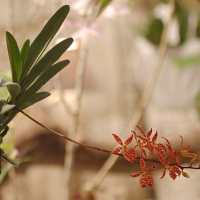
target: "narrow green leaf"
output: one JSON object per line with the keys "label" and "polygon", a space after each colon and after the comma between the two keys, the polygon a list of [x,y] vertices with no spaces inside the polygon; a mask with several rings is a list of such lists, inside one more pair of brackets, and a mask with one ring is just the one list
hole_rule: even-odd
{"label": "narrow green leaf", "polygon": [[10,94],[9,103],[13,103],[19,93],[21,88],[19,84],[17,83],[10,82],[6,80],[6,79],[2,77],[1,79],[0,77],[0,85],[1,87],[5,87],[6,86]]}
{"label": "narrow green leaf", "polygon": [[68,5],[64,5],[66,6],[61,7],[50,19],[46,24],[40,33],[36,38],[31,45],[28,53],[27,58],[25,62],[20,81],[22,82],[25,77],[29,71],[37,62],[42,54],[45,50],[48,45],[62,24],[66,17],[69,12],[70,8]]}
{"label": "narrow green leaf", "polygon": [[[19,106],[17,107],[22,110],[23,110],[29,107],[42,100],[46,98],[51,95],[49,92],[39,92],[35,94],[29,99],[24,103],[22,102],[23,103]],[[7,124],[17,115],[19,111],[15,110],[13,110],[9,117],[6,121],[6,122],[5,126]]]}
{"label": "narrow green leaf", "polygon": [[73,42],[73,39],[71,38],[69,38],[61,42],[55,46],[49,51],[46,53],[44,57],[40,59],[40,60],[31,70],[28,74],[27,76],[21,84],[21,92],[22,92],[27,89],[34,80],[49,67],[57,61],[61,56],[69,47]]}
{"label": "narrow green leaf", "polygon": [[[0,114],[0,130],[2,130],[2,126],[7,119],[8,119],[9,115],[6,115]],[[3,100],[0,100],[0,113],[3,107],[4,106],[8,104],[7,101]]]}
{"label": "narrow green leaf", "polygon": [[22,95],[17,98],[16,102],[16,106],[19,107],[29,100],[39,89],[55,75],[65,67],[69,64],[69,60],[66,60],[62,61],[53,65],[47,69],[44,73],[40,75],[38,79],[24,92],[23,91]]}
{"label": "narrow green leaf", "polygon": [[6,37],[8,53],[10,61],[11,68],[12,74],[12,78],[13,82],[14,82],[18,83],[20,79],[22,69],[21,58],[19,50],[17,43],[15,39],[12,35],[11,33],[7,32],[6,33]]}
{"label": "narrow green leaf", "polygon": [[0,114],[3,115],[11,110],[16,106],[14,105],[6,104],[8,105],[5,105],[3,106],[1,111]]}
{"label": "narrow green leaf", "polygon": [[7,125],[0,135],[0,137],[2,137],[3,138],[7,133],[9,129],[9,127]]}
{"label": "narrow green leaf", "polygon": [[5,153],[3,149],[0,148],[0,155],[4,154]]}
{"label": "narrow green leaf", "polygon": [[21,105],[23,106],[18,107],[22,110],[25,109],[42,100],[46,98],[51,95],[49,92],[37,92],[39,93],[35,93],[28,101],[23,104]]}
{"label": "narrow green leaf", "polygon": [[25,62],[28,52],[30,45],[30,40],[29,39],[25,41],[23,45],[20,53],[21,57],[22,65],[22,69],[23,71],[23,66]]}
{"label": "narrow green leaf", "polygon": [[[12,120],[16,115],[18,112],[17,113],[15,109],[13,109],[9,116],[6,116],[6,120],[4,120],[4,123],[1,123],[2,120],[0,120],[0,130],[6,129],[5,128]],[[1,119],[1,114],[0,117]],[[3,114],[2,116],[4,116]]]}

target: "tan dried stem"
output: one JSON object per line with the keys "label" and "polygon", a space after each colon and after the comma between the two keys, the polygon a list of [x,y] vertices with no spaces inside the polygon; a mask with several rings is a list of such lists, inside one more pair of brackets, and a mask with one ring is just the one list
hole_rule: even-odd
{"label": "tan dried stem", "polygon": [[[69,106],[64,99],[62,86],[60,83],[60,89],[61,89],[60,93],[61,101],[64,106],[66,111],[71,114],[71,121],[68,133],[68,137],[73,138],[75,138],[77,133],[78,123],[79,123],[78,116],[80,109],[81,102],[83,90],[83,82],[86,60],[88,52],[87,38],[84,38],[78,42],[80,42],[80,47],[78,57],[77,69],[76,70],[75,85],[74,92],[75,90],[76,99],[74,108],[70,108]],[[74,145],[71,141],[67,141],[65,147],[65,154],[63,172],[63,187],[62,200],[69,200],[71,197],[70,193],[71,177],[72,173],[73,157],[73,153]],[[90,16],[88,20],[90,23]]]}
{"label": "tan dried stem", "polygon": [[[73,138],[75,138],[77,132],[78,122],[78,116],[80,108],[82,94],[83,88],[83,81],[85,65],[88,50],[87,46],[84,46],[80,49],[79,54],[79,59],[77,67],[76,75],[75,90],[76,96],[75,109],[71,109],[71,115],[72,119],[70,127],[68,133],[68,137]],[[71,179],[72,171],[71,173],[73,161],[73,154],[74,144],[71,142],[67,141],[65,147],[65,154],[63,171],[64,173],[63,177],[64,185],[65,190],[63,196],[63,200],[67,200],[70,199],[70,187]]]}

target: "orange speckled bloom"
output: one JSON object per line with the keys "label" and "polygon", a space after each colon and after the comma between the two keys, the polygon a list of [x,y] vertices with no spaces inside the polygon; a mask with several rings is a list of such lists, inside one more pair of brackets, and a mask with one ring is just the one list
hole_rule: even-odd
{"label": "orange speckled bloom", "polygon": [[[189,178],[189,175],[185,172],[183,172],[183,169],[186,168],[200,169],[200,164],[199,167],[192,167],[192,163],[196,161],[198,157],[198,154],[189,152],[190,145],[183,148],[183,138],[184,137],[180,136],[182,140],[181,143],[180,150],[173,149],[171,144],[167,138],[163,137],[167,143],[164,144],[160,143],[156,143],[158,135],[157,131],[151,138],[152,133],[152,129],[146,134],[141,128],[137,126],[142,136],[137,134],[136,132],[132,131],[134,133],[124,142],[124,145],[122,141],[117,135],[113,134],[114,137],[118,144],[122,145],[110,153],[116,154],[124,150],[124,154],[123,155],[125,159],[132,163],[136,159],[140,159],[140,166],[142,170],[141,171],[129,176],[133,177],[137,177],[143,175],[140,179],[139,183],[142,188],[149,187],[153,187],[153,177],[146,173],[156,169],[156,162],[164,166],[163,173],[161,177],[162,179],[166,175],[166,171],[169,170],[169,176],[174,180],[182,174],[184,177]],[[190,162],[190,166],[187,167],[181,166],[181,157],[192,158]],[[133,134],[137,145],[133,148],[126,147],[133,141]],[[146,169],[146,161],[155,162],[152,166]],[[139,157],[137,157],[136,148],[138,148],[140,152],[139,153]],[[153,159],[148,159],[147,156],[149,156]],[[158,157],[159,161],[156,160],[156,157]]]}
{"label": "orange speckled bloom", "polygon": [[112,134],[114,137],[117,143],[121,145],[121,147],[118,147],[110,153],[115,154],[121,152],[123,149],[124,151],[124,155],[123,153],[124,158],[132,163],[133,163],[133,162],[137,157],[137,156],[136,152],[134,148],[127,148],[127,145],[131,143],[133,139],[133,135],[132,135],[126,140],[124,144],[123,144],[122,140],[117,136],[118,135]]}

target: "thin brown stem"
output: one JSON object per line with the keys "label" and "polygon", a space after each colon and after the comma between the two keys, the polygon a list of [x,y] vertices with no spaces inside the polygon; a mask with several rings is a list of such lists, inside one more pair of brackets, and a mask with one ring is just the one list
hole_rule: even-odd
{"label": "thin brown stem", "polygon": [[[104,149],[103,149],[95,147],[81,143],[78,142],[71,139],[66,136],[55,131],[47,127],[36,120],[27,114],[23,111],[16,107],[13,109],[15,109],[20,112],[34,122],[40,126],[54,134],[55,134],[60,137],[62,137],[62,138],[67,140],[75,144],[85,147],[96,150],[101,151],[107,153],[111,154],[109,153],[112,152]],[[124,156],[121,154],[117,154],[115,155]]]}
{"label": "thin brown stem", "polygon": [[[111,151],[96,147],[95,147],[81,143],[78,142],[69,138],[64,135],[57,132],[47,127],[36,120],[27,114],[23,111],[16,107],[13,109],[15,109],[20,112],[34,122],[48,131],[49,131],[54,134],[56,134],[56,135],[73,143],[84,147],[96,150],[107,153],[111,154]],[[179,165],[176,163],[170,163],[172,164],[167,164],[173,166],[173,165],[177,165],[181,170],[186,169],[200,169],[200,165],[197,167],[192,167],[192,165],[187,166],[183,166]],[[154,159],[152,159],[144,158],[145,161],[152,162],[163,165],[161,162]],[[112,155],[116,155],[119,156],[124,157],[123,154],[119,153],[116,153]],[[140,159],[140,155],[139,157],[136,157],[136,159]]]}

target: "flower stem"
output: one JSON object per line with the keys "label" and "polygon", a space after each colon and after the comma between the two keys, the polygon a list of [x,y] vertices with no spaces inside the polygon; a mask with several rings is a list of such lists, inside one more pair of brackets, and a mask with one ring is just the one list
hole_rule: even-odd
{"label": "flower stem", "polygon": [[[92,149],[93,149],[107,153],[111,154],[109,153],[112,152],[104,149],[99,148],[84,144],[78,142],[71,139],[66,136],[64,136],[64,135],[57,132],[47,127],[36,120],[34,119],[23,111],[16,107],[14,109],[20,112],[34,122],[40,126],[54,134],[55,134],[60,137],[62,137],[62,138],[74,143],[78,145]],[[115,155],[124,156],[121,154],[117,154]]]}

